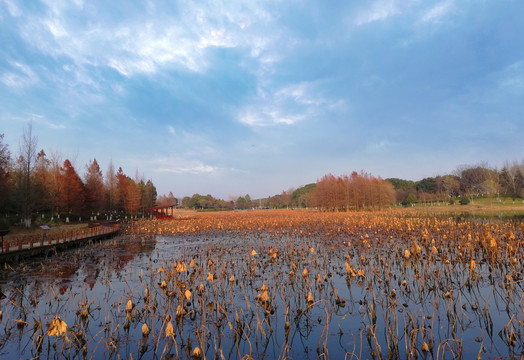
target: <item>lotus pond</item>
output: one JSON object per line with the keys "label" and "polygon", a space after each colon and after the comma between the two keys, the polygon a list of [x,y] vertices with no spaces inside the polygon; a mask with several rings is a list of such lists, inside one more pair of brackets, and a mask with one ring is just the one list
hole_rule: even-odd
{"label": "lotus pond", "polygon": [[171,220],[143,220],[132,223],[120,237],[47,258],[3,266],[0,272],[0,358],[173,359],[295,359],[490,358],[521,359],[524,355],[524,225],[519,221],[463,219],[399,211],[367,213],[324,213],[308,211],[248,211],[242,212],[199,214]]}

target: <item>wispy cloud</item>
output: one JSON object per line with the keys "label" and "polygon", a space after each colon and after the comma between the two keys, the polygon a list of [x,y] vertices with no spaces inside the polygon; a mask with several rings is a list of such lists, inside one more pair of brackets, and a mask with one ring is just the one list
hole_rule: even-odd
{"label": "wispy cloud", "polygon": [[[49,11],[43,14],[29,14],[18,21],[22,35],[28,43],[53,56],[67,56],[79,65],[109,66],[125,76],[131,76],[138,73],[155,73],[165,67],[179,66],[190,71],[201,72],[207,68],[206,48],[246,46],[251,54],[260,54],[266,43],[263,35],[256,35],[258,31],[251,29],[256,21],[268,21],[269,14],[256,6],[231,6],[226,9],[210,1],[208,10],[204,5],[189,2],[179,5],[184,8],[184,16],[164,13],[165,9],[154,6],[148,9],[154,13],[137,13],[132,17],[109,23],[97,22],[70,21],[72,15],[82,18],[85,12],[81,0],[75,4],[47,1]],[[11,14],[17,14],[17,7],[12,4]]]}
{"label": "wispy cloud", "polygon": [[357,26],[378,21],[382,21],[388,18],[398,14],[400,11],[397,5],[395,0],[380,0],[378,1],[374,1],[370,9],[361,12],[360,11],[356,17],[355,22]]}
{"label": "wispy cloud", "polygon": [[305,115],[300,115],[286,114],[277,109],[273,108],[254,108],[243,109],[238,116],[238,121],[244,124],[248,125],[252,127],[261,127],[272,126],[282,124],[288,125],[292,125],[304,119]]}
{"label": "wispy cloud", "polygon": [[154,166],[154,171],[162,173],[189,174],[211,174],[219,172],[221,169],[218,167],[207,164],[200,160],[193,160],[183,159],[179,157],[160,157],[153,160]]}
{"label": "wispy cloud", "polygon": [[452,11],[453,7],[453,0],[447,0],[438,3],[433,7],[424,13],[419,22],[431,22],[436,23],[440,22],[442,18]]}
{"label": "wispy cloud", "polygon": [[309,118],[317,115],[325,110],[332,109],[340,104],[340,100],[332,98],[328,100],[321,96],[318,84],[311,82],[303,82],[284,86],[276,90],[259,85],[257,101],[241,109],[238,113],[237,118],[239,122],[254,127],[264,127],[278,125],[294,125]]}
{"label": "wispy cloud", "polygon": [[6,86],[11,88],[18,89],[30,86],[37,83],[39,79],[38,75],[32,70],[30,66],[17,62],[10,62],[11,68],[12,66],[12,71],[6,72],[0,77],[0,81]]}

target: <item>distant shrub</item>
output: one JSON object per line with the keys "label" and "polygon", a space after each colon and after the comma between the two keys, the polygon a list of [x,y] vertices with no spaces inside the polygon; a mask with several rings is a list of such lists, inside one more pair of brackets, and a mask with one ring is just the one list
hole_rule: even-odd
{"label": "distant shrub", "polygon": [[410,206],[418,201],[416,195],[412,193],[410,193],[402,203],[405,206]]}
{"label": "distant shrub", "polygon": [[461,197],[459,203],[462,205],[466,205],[470,203],[470,199],[467,197]]}

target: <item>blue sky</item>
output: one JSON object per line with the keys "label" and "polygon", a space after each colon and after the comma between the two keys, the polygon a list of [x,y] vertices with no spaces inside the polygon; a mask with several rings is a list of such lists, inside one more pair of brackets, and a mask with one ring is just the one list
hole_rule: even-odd
{"label": "blue sky", "polygon": [[453,0],[435,1],[407,0],[349,1],[202,1],[60,0],[28,1],[0,0],[0,132],[15,154],[25,125],[32,120],[39,147],[71,159],[80,174],[94,157],[105,171],[110,161],[133,178],[136,172],[152,179],[161,195],[171,191],[177,196],[209,194],[225,199],[232,195],[250,194],[253,198],[273,195],[317,180],[328,172],[337,175],[363,170],[384,178],[395,177],[415,180],[452,172],[458,165],[485,162],[498,168],[506,161],[524,160],[524,2],[520,0]]}

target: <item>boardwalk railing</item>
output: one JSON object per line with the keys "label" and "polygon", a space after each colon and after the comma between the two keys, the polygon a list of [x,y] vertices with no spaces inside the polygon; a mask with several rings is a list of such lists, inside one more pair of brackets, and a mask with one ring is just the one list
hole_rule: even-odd
{"label": "boardwalk railing", "polygon": [[27,250],[59,244],[64,244],[81,240],[95,239],[100,237],[104,237],[119,232],[120,228],[119,224],[112,224],[109,226],[103,226],[103,225],[79,231],[69,232],[65,232],[58,234],[49,235],[44,233],[42,236],[28,236],[21,238],[17,238],[9,240],[4,239],[1,245],[1,253],[4,254]]}

